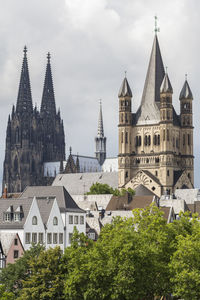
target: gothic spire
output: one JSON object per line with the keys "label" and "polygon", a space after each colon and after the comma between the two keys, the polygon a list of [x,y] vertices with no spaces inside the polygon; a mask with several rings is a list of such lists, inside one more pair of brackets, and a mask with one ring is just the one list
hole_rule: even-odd
{"label": "gothic spire", "polygon": [[163,79],[165,75],[165,72],[162,59],[159,45],[158,41],[157,34],[155,34],[153,45],[150,58],[148,69],[145,82],[142,98],[142,104],[146,103],[147,102],[148,104],[161,101],[160,100],[160,89]]}
{"label": "gothic spire", "polygon": [[181,90],[179,98],[180,100],[185,99],[193,99],[193,96],[187,80],[188,79],[186,79],[183,86],[182,90]]}
{"label": "gothic spire", "polygon": [[99,113],[98,126],[98,130],[97,137],[104,137],[103,121],[102,110],[102,104],[100,100],[100,109]]}
{"label": "gothic spire", "polygon": [[41,106],[41,113],[46,113],[51,116],[55,116],[56,114],[56,108],[55,101],[53,84],[51,68],[50,59],[50,53],[48,53],[47,56],[47,64],[45,78],[43,92]]}
{"label": "gothic spire", "polygon": [[33,109],[32,104],[32,99],[30,83],[28,66],[27,55],[27,47],[25,46],[23,52],[24,50],[24,55],[21,73],[18,95],[16,108],[16,112],[19,114],[26,112],[31,113]]}

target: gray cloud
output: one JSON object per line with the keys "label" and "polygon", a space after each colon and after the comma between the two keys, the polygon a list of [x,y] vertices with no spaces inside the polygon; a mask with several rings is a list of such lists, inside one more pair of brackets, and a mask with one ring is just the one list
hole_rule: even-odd
{"label": "gray cloud", "polygon": [[118,0],[42,0],[17,0],[0,1],[1,6],[0,17],[0,77],[1,87],[0,91],[1,119],[0,137],[1,143],[0,149],[1,165],[3,164],[5,143],[5,134],[8,115],[11,111],[11,105],[16,103],[24,44],[28,45],[28,55],[33,101],[40,105],[46,64],[46,54],[49,50],[52,55],[52,67],[57,107],[61,107],[61,113],[64,120],[66,139],[66,151],[71,144],[74,153],[93,155],[94,151],[94,138],[97,132],[98,110],[98,99],[103,99],[103,112],[105,132],[108,140],[108,156],[117,155],[118,149],[117,133],[118,113],[118,102],[117,93],[124,75],[124,70],[128,71],[128,78],[133,94],[133,110],[136,110],[140,102],[144,81],[153,40],[154,18],[155,12],[159,18],[160,31],[159,38],[164,64],[168,66],[168,72],[174,91],[173,99],[174,105],[179,113],[179,103],[178,96],[184,81],[184,74],[188,72],[188,78],[194,97],[194,114],[195,136],[194,134],[196,186],[200,183],[198,168],[200,161],[199,149],[200,143],[198,131],[200,126],[199,115],[199,30],[199,13],[200,5],[198,1],[176,0],[170,0],[166,2],[155,0],[133,0],[122,1]]}

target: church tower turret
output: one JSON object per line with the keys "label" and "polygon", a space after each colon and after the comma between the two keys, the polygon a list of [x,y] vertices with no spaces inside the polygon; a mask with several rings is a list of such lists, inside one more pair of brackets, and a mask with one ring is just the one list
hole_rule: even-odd
{"label": "church tower turret", "polygon": [[[123,168],[123,172],[120,172],[119,185],[120,187],[120,182],[124,182],[125,183],[129,181],[131,176],[130,171],[130,164],[131,142],[131,135],[132,117],[131,106],[132,96],[132,92],[127,79],[126,76],[125,76],[118,94],[119,102],[119,126],[118,124],[119,130],[119,156],[125,158],[123,158],[125,163],[125,168]],[[121,159],[120,157],[119,165],[119,169],[120,169],[121,163],[120,164]]]}
{"label": "church tower turret", "polygon": [[98,160],[100,164],[101,166],[106,158],[106,137],[104,137],[103,119],[102,112],[102,105],[100,101],[99,121],[98,119],[98,130],[97,135],[95,139],[96,150],[95,153]]}

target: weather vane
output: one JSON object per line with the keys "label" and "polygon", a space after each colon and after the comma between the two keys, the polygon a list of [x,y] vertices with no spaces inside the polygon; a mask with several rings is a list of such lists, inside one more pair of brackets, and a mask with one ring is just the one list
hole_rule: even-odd
{"label": "weather vane", "polygon": [[155,33],[160,32],[160,28],[158,28],[157,23],[158,17],[155,15],[154,19],[155,17],[155,30],[154,28]]}

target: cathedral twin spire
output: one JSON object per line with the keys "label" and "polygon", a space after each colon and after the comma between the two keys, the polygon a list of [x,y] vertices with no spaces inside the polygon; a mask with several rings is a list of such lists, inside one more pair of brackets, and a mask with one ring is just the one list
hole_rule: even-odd
{"label": "cathedral twin spire", "polygon": [[16,111],[18,114],[27,113],[31,114],[33,110],[32,99],[31,90],[29,74],[27,56],[27,48],[25,45],[24,50],[24,54],[22,67],[20,81],[18,95],[17,100]]}
{"label": "cathedral twin spire", "polygon": [[[16,111],[19,115],[26,112],[31,113],[33,112],[33,108],[31,90],[29,73],[27,57],[27,48],[25,45],[24,50],[23,49],[24,54],[21,73],[19,88],[17,100]],[[47,56],[47,64],[45,78],[42,98],[41,107],[41,114],[46,114],[50,116],[55,116],[56,114],[56,106],[55,101],[53,84],[51,68],[50,59],[50,53],[48,53]]]}

